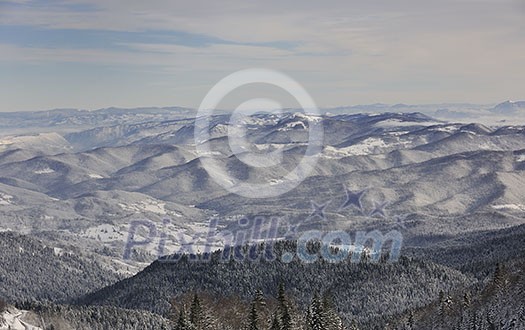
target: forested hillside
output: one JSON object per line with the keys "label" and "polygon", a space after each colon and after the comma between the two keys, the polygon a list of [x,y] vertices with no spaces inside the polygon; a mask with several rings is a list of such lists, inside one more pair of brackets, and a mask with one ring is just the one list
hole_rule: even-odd
{"label": "forested hillside", "polygon": [[[280,261],[279,255],[276,261],[242,262],[221,262],[217,251],[209,262],[195,262],[184,256],[177,262],[165,262],[157,261],[135,276],[91,294],[81,299],[80,303],[87,305],[110,305],[125,308],[142,309],[165,315],[170,312],[170,299],[191,292],[203,292],[216,297],[238,296],[242,299],[249,300],[259,290],[268,295],[277,296],[276,289],[280,283],[284,283],[291,296],[302,309],[310,302],[315,293],[328,293],[333,297],[333,301],[346,323],[353,320],[364,321],[379,317],[386,319],[390,316],[417,307],[424,306],[437,297],[440,291],[451,291],[469,286],[473,283],[473,278],[465,275],[456,270],[430,262],[406,258],[402,258],[396,263],[381,262],[376,264],[369,262],[354,264],[349,260],[339,263],[330,263],[323,260],[308,264],[297,260],[287,263]],[[276,251],[294,250],[295,242],[280,242]]]}
{"label": "forested hillside", "polygon": [[508,264],[499,264],[491,277],[482,285],[475,286],[467,290],[451,292],[442,292],[435,302],[423,308],[410,311],[393,322],[392,329],[452,329],[465,330],[476,329],[480,330],[509,329],[525,329],[525,260],[522,260]]}
{"label": "forested hillside", "polygon": [[0,232],[0,297],[11,303],[31,300],[40,301],[58,301],[65,302],[96,289],[118,281],[121,277],[111,270],[104,267],[98,262],[90,258],[79,249],[71,250],[55,247],[47,246],[42,242],[31,237],[9,232]]}

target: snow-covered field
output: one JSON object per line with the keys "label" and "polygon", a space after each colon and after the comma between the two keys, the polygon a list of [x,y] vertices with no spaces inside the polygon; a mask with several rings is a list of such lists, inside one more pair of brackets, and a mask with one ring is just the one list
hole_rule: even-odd
{"label": "snow-covered field", "polygon": [[127,204],[125,203],[118,203],[119,207],[126,211],[138,212],[142,212],[146,211],[160,215],[167,215],[168,211],[166,209],[166,203],[161,202],[153,200],[147,200],[139,202]]}
{"label": "snow-covered field", "polygon": [[27,311],[10,308],[5,312],[0,315],[0,330],[43,330],[42,328],[32,325],[24,321],[29,312]]}
{"label": "snow-covered field", "polygon": [[84,237],[96,240],[102,242],[106,242],[121,241],[125,239],[127,230],[123,227],[119,227],[112,225],[107,224],[103,224],[98,226],[92,227],[87,229],[82,235]]}
{"label": "snow-covered field", "polygon": [[0,194],[0,205],[10,205],[12,204],[13,196],[7,194],[1,193]]}
{"label": "snow-covered field", "polygon": [[52,169],[48,167],[46,168],[45,168],[37,170],[34,171],[35,174],[49,174],[54,173],[56,172]]}
{"label": "snow-covered field", "polygon": [[503,204],[499,205],[492,205],[492,209],[493,208],[497,210],[510,210],[521,211],[525,211],[525,205],[519,204]]}
{"label": "snow-covered field", "polygon": [[337,159],[351,156],[368,155],[384,153],[388,151],[393,148],[403,148],[410,145],[411,142],[403,140],[397,137],[395,141],[390,141],[386,143],[384,139],[377,137],[368,137],[360,142],[343,148],[339,148],[332,146],[326,146],[323,153],[323,157]]}

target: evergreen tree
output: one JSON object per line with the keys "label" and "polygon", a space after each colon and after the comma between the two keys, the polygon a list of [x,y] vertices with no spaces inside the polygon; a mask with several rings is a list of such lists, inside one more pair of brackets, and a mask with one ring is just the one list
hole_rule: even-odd
{"label": "evergreen tree", "polygon": [[192,328],[191,324],[190,323],[187,318],[186,312],[184,306],[180,309],[179,315],[175,328],[175,330],[191,330]]}
{"label": "evergreen tree", "polygon": [[260,321],[257,309],[257,305],[256,301],[253,301],[251,305],[251,308],[249,318],[249,330],[260,330],[260,329],[259,325]]}
{"label": "evergreen tree", "polygon": [[414,329],[415,322],[414,317],[414,313],[412,310],[409,315],[409,317],[407,323],[407,328],[410,330]]}
{"label": "evergreen tree", "polygon": [[442,322],[443,321],[444,313],[445,300],[445,296],[443,291],[440,291],[439,294],[438,302],[439,304],[439,309],[438,313],[440,317],[440,322]]}
{"label": "evergreen tree", "polygon": [[288,305],[284,305],[280,307],[280,325],[281,325],[280,329],[283,330],[294,330],[293,325],[293,321],[289,306]]}
{"label": "evergreen tree", "polygon": [[190,309],[190,321],[192,325],[194,330],[209,330],[216,329],[218,326],[216,318],[212,314],[209,309],[208,306],[204,305],[200,297],[195,293]]}
{"label": "evergreen tree", "polygon": [[286,304],[286,300],[284,284],[281,282],[279,283],[278,292],[278,301],[280,306],[282,306]]}
{"label": "evergreen tree", "polygon": [[469,325],[469,329],[472,330],[477,330],[477,313],[475,312],[473,312],[470,319]]}
{"label": "evergreen tree", "polygon": [[279,321],[278,315],[276,314],[274,314],[272,320],[270,328],[270,330],[280,330],[281,328]]}
{"label": "evergreen tree", "polygon": [[504,286],[505,282],[505,269],[503,264],[497,263],[496,268],[494,272],[493,279],[492,279],[494,286],[498,292],[502,290]]}
{"label": "evergreen tree", "polygon": [[7,303],[1,299],[0,300],[0,313],[4,312],[7,308]]}
{"label": "evergreen tree", "polygon": [[469,292],[467,292],[464,294],[463,301],[463,307],[464,309],[468,309],[470,307],[471,303],[471,296]]}
{"label": "evergreen tree", "polygon": [[265,307],[266,305],[266,303],[265,298],[263,293],[260,289],[255,291],[255,296],[254,300],[258,306],[259,307]]}
{"label": "evergreen tree", "polygon": [[279,284],[278,295],[278,311],[280,327],[281,330],[294,330],[294,323],[292,314],[290,306],[288,301],[286,297],[284,285],[282,282]]}
{"label": "evergreen tree", "polygon": [[317,293],[316,293],[312,299],[310,306],[309,312],[308,329],[311,330],[326,330],[327,328],[325,322],[325,317],[323,309],[322,303]]}
{"label": "evergreen tree", "polygon": [[343,323],[337,312],[331,295],[330,294],[326,294],[323,299],[322,303],[322,307],[325,326],[327,330],[337,330],[342,329]]}
{"label": "evergreen tree", "polygon": [[203,313],[202,304],[200,299],[196,293],[194,296],[194,298],[190,308],[190,321],[194,328],[199,330],[204,328],[203,327]]}

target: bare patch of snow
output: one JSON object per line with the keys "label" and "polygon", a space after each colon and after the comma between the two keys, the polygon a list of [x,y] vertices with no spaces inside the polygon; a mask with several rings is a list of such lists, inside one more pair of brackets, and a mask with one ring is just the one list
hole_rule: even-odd
{"label": "bare patch of snow", "polygon": [[410,131],[391,131],[393,132],[388,132],[389,135],[396,136],[404,135],[405,134],[410,133]]}
{"label": "bare patch of snow", "polygon": [[31,325],[24,321],[25,316],[30,312],[22,310],[14,309],[9,309],[1,314],[0,315],[0,330],[42,330],[42,328],[35,326]]}
{"label": "bare patch of snow", "polygon": [[304,113],[300,112],[295,112],[294,115],[294,117],[305,119],[309,121],[316,122],[322,120],[322,117],[315,115],[308,115]]}
{"label": "bare patch of snow", "polygon": [[374,124],[374,126],[379,127],[396,127],[417,126],[430,126],[438,124],[438,122],[431,122],[433,121],[425,122],[420,122],[404,121],[397,119],[387,119]]}
{"label": "bare patch of snow", "polygon": [[519,204],[501,204],[499,205],[492,205],[492,208],[499,210],[503,209],[521,211],[525,211],[525,205]]}
{"label": "bare patch of snow", "polygon": [[123,240],[125,237],[126,230],[109,224],[104,224],[89,228],[84,232],[83,236],[103,242],[110,242],[119,240]]}
{"label": "bare patch of snow", "polygon": [[342,148],[338,148],[331,146],[325,147],[324,153],[327,157],[336,158],[341,158],[350,156],[361,155],[365,155],[377,153],[378,149],[389,147],[383,140],[379,138],[370,137],[358,143],[347,147]]}
{"label": "bare patch of snow", "polygon": [[37,174],[50,174],[55,172],[54,170],[48,167],[46,168],[44,168],[39,170],[35,170],[34,173]]}
{"label": "bare patch of snow", "polygon": [[276,185],[281,183],[284,181],[281,179],[271,179],[269,182],[270,185]]}
{"label": "bare patch of snow", "polygon": [[120,203],[117,205],[126,211],[139,212],[144,212],[144,211],[153,213],[161,215],[165,215],[168,213],[165,207],[166,203],[153,200],[147,200],[143,201],[129,204],[124,203]]}
{"label": "bare patch of snow", "polygon": [[11,205],[14,203],[12,202],[13,196],[7,194],[1,193],[0,194],[0,205]]}
{"label": "bare patch of snow", "polygon": [[302,126],[302,129],[307,129],[307,128],[304,123],[300,121],[297,121],[295,122],[288,123],[284,126],[286,127],[279,128],[278,131],[283,131],[287,129],[293,129],[297,127],[298,126]]}
{"label": "bare patch of snow", "polygon": [[56,256],[60,256],[64,255],[64,252],[62,248],[55,247],[54,246],[53,251]]}

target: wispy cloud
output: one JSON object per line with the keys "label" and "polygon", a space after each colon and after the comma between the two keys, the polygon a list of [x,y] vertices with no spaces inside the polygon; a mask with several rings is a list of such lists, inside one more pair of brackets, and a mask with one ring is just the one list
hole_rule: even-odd
{"label": "wispy cloud", "polygon": [[[314,88],[312,92],[321,105],[375,102],[497,101],[508,98],[522,99],[520,86],[524,86],[525,68],[522,64],[525,42],[525,12],[519,0],[446,0],[438,2],[416,0],[363,2],[337,0],[328,4],[314,1],[256,2],[233,0],[214,2],[200,0],[189,2],[165,0],[152,3],[136,0],[125,1],[107,0],[47,1],[5,1],[0,3],[0,62],[5,65],[29,63],[37,65],[66,62],[81,65],[124,66],[133,71],[157,71],[157,75],[175,74],[192,81],[199,88],[211,85],[218,79],[217,74],[253,66],[277,69],[292,73],[305,85]],[[199,89],[199,93],[181,95],[183,105],[197,105],[205,90]],[[56,74],[68,76],[72,73],[59,69]],[[16,100],[11,100],[9,106],[16,106]]]}

